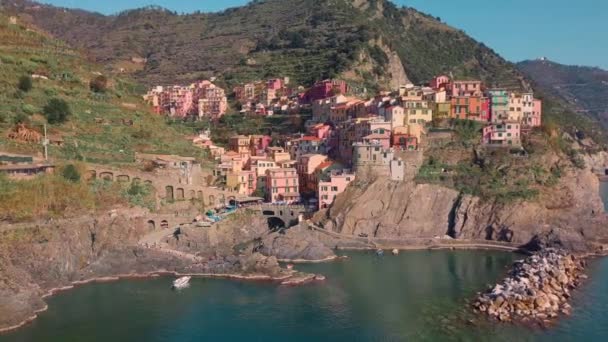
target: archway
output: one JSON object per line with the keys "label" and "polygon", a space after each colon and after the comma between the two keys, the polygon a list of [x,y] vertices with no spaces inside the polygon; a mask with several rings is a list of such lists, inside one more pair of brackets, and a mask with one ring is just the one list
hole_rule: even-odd
{"label": "archway", "polygon": [[154,220],[150,220],[147,222],[148,228],[149,231],[154,231],[155,229],[155,222]]}
{"label": "archway", "polygon": [[199,200],[203,200],[203,192],[199,190],[197,193],[197,197]]}
{"label": "archway", "polygon": [[190,190],[189,193],[188,199],[196,199],[196,194],[195,190]]}
{"label": "archway", "polygon": [[209,201],[208,205],[213,206],[215,206],[216,202],[215,201],[215,196],[213,195],[209,195]]}
{"label": "archway", "polygon": [[103,172],[99,174],[99,178],[104,179],[102,180],[112,181],[114,180],[114,176],[113,173],[109,172]]}
{"label": "archway", "polygon": [[167,220],[162,220],[161,223],[161,229],[167,229],[169,228],[169,224]]}
{"label": "archway", "polygon": [[132,183],[137,184],[141,184],[141,179],[136,177],[132,179]]}
{"label": "archway", "polygon": [[236,206],[237,202],[235,196],[229,196],[228,199],[229,200],[228,204],[231,206]]}
{"label": "archway", "polygon": [[166,192],[165,196],[166,200],[172,201],[174,200],[174,196],[173,187],[171,186],[166,186]]}
{"label": "archway", "polygon": [[184,190],[183,188],[179,188],[178,187],[176,196],[177,200],[184,200],[185,198]]}
{"label": "archway", "polygon": [[276,217],[272,216],[274,217],[269,217],[267,220],[268,226],[270,230],[276,230],[284,228],[286,228],[286,224],[285,223],[281,218]]}

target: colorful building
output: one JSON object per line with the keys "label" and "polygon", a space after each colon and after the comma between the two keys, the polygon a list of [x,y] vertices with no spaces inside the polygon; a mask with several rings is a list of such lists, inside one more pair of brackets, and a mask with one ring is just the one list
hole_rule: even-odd
{"label": "colorful building", "polygon": [[490,102],[488,98],[475,96],[462,96],[460,97],[452,97],[451,102],[451,118],[466,120],[470,120],[486,122],[489,120]]}
{"label": "colorful building", "polygon": [[317,184],[315,181],[315,172],[316,168],[327,160],[327,156],[319,154],[308,154],[300,156],[297,161],[297,170],[299,178],[299,187],[301,193],[312,193],[316,192],[317,188]]}
{"label": "colorful building", "polygon": [[433,117],[433,107],[428,101],[420,100],[413,100],[405,102],[405,109],[406,119],[405,123],[410,124],[424,124],[432,121]]}
{"label": "colorful building", "polygon": [[482,141],[485,145],[496,146],[505,146],[507,147],[512,146],[514,147],[521,146],[521,138],[520,134],[521,130],[521,126],[519,121],[506,121],[499,123],[492,123],[485,127],[484,126]]}
{"label": "colorful building", "polygon": [[287,168],[285,169],[268,169],[266,172],[266,192],[267,200],[272,203],[284,202],[289,203],[294,203],[300,200],[298,175],[296,169],[292,168]]}
{"label": "colorful building", "polygon": [[509,118],[509,94],[506,90],[500,89],[494,89],[489,91],[490,101],[490,111],[491,121],[496,123],[510,119]]}
{"label": "colorful building", "polygon": [[317,194],[319,202],[319,209],[329,208],[332,204],[337,196],[345,191],[349,184],[356,179],[356,175],[348,170],[334,170],[329,177],[329,179],[323,181],[319,181]]}
{"label": "colorful building", "polygon": [[479,97],[483,96],[482,82],[478,80],[472,80],[470,81],[454,81],[451,85],[451,96],[460,97],[468,97],[475,96]]}
{"label": "colorful building", "polygon": [[326,98],[340,94],[346,94],[348,90],[347,82],[340,80],[324,80],[317,83],[306,92],[302,98],[303,103],[311,103],[314,101]]}

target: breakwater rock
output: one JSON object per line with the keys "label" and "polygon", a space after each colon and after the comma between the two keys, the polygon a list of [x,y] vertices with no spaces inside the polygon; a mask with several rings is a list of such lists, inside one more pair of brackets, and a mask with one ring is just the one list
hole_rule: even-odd
{"label": "breakwater rock", "polygon": [[516,321],[546,324],[561,314],[570,314],[571,307],[568,303],[570,296],[570,291],[576,288],[582,279],[587,277],[583,274],[586,263],[584,259],[557,249],[545,249],[522,260],[515,262],[511,271],[502,283],[496,285],[485,293],[479,295],[474,304],[475,311],[501,321]]}

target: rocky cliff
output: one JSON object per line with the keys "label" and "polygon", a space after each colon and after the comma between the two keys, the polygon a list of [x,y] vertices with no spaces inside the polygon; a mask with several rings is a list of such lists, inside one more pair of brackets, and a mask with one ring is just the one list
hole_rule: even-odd
{"label": "rocky cliff", "polygon": [[555,187],[548,188],[533,200],[505,203],[462,194],[455,190],[440,185],[418,184],[413,181],[397,182],[386,179],[378,179],[369,184],[356,183],[337,199],[333,207],[315,218],[324,228],[341,234],[383,239],[402,239],[443,237],[448,235],[452,238],[480,241],[500,241],[510,243],[516,246],[527,244],[532,241],[536,244],[543,242],[575,250],[586,251],[608,243],[608,221],[599,192],[599,179],[589,168],[583,170],[570,168]]}
{"label": "rocky cliff", "polygon": [[[280,248],[266,251],[267,257],[257,252],[254,243],[269,234],[265,219],[253,218],[247,213],[236,215],[232,218],[210,228],[185,226],[176,231],[150,231],[146,221],[147,211],[133,208],[109,213],[99,216],[16,225],[0,225],[0,331],[4,328],[14,326],[34,317],[36,312],[46,307],[42,297],[54,290],[97,279],[112,279],[117,276],[138,276],[161,272],[252,277],[271,279],[288,279],[293,282],[310,276],[286,270],[280,267],[273,253],[278,253],[282,259],[288,252]],[[154,244],[142,244],[142,237],[159,235]],[[295,258],[306,258],[311,256],[297,251],[288,254]],[[324,258],[330,254],[315,253]],[[292,248],[293,244],[285,244],[285,248]],[[307,236],[299,236],[303,241]]]}

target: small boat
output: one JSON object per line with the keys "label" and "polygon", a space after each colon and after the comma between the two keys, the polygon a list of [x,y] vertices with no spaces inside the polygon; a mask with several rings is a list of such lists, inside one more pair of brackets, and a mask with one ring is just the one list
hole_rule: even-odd
{"label": "small boat", "polygon": [[179,278],[174,281],[172,287],[174,289],[181,289],[185,288],[189,286],[189,282],[191,278],[190,276],[185,276],[180,278]]}

